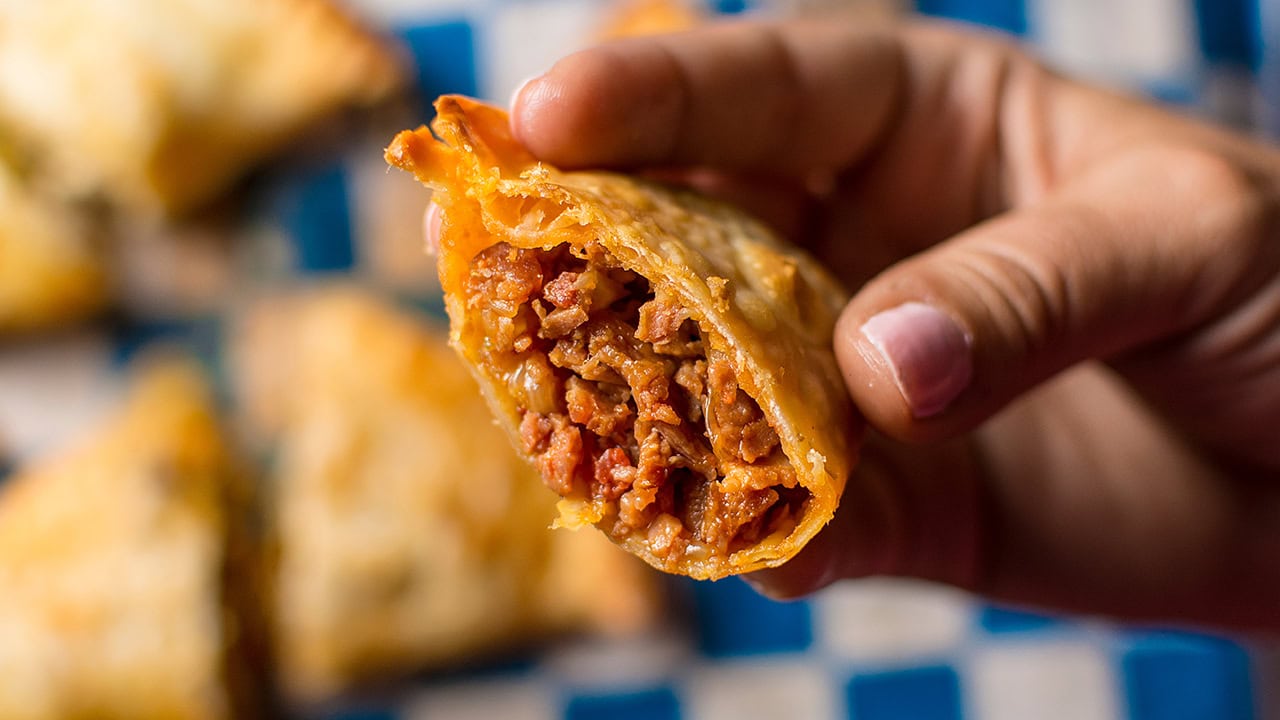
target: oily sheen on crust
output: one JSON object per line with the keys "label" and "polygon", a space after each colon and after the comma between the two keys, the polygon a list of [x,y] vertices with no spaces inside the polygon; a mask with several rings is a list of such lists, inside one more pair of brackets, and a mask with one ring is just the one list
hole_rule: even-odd
{"label": "oily sheen on crust", "polygon": [[536,160],[510,136],[506,112],[464,97],[440,97],[433,127],[401,132],[387,150],[387,159],[434,189],[443,213],[439,267],[454,344],[475,371],[492,407],[548,484],[561,494],[561,525],[594,524],[619,544],[661,570],[714,579],[781,564],[791,557],[831,519],[855,458],[862,423],[850,406],[830,349],[831,330],[846,293],[813,260],[776,239],[764,226],[732,207],[641,179],[606,172],[564,172]]}

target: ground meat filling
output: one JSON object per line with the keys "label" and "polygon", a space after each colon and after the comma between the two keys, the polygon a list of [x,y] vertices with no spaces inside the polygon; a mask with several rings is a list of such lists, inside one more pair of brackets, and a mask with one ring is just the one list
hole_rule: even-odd
{"label": "ground meat filling", "polygon": [[516,249],[502,242],[482,252],[472,263],[467,289],[468,310],[482,323],[486,340],[482,353],[488,370],[505,379],[521,410],[520,437],[526,451],[535,457],[545,482],[561,496],[583,498],[604,508],[608,531],[618,539],[641,535],[656,555],[670,560],[727,555],[778,530],[790,531],[807,497],[781,450],[778,437],[755,401],[739,388],[731,359],[705,347],[699,328],[682,307],[654,293],[646,279],[617,266],[596,243],[576,250],[563,245],[550,250]]}

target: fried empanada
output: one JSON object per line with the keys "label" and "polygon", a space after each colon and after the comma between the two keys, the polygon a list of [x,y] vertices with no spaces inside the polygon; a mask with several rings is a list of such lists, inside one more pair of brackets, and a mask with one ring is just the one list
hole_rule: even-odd
{"label": "fried empanada", "polygon": [[325,0],[41,0],[0,2],[0,131],[15,138],[38,180],[66,196],[103,196],[134,211],[177,213],[211,199],[255,161],[312,120],[346,105],[363,105],[386,98],[405,76],[387,41],[370,34]]}
{"label": "fried empanada", "polygon": [[832,328],[847,293],[814,260],[781,242],[760,223],[729,206],[645,180],[603,172],[564,172],[536,160],[511,136],[505,111],[465,98],[447,95],[438,100],[433,128],[400,133],[385,153],[390,164],[415,172],[444,211],[438,264],[455,346],[475,369],[494,411],[548,485],[562,497],[560,523],[571,526],[590,524],[657,568],[700,578],[714,578],[782,564],[833,517],[854,458],[862,424],[849,402],[831,350]]}
{"label": "fried empanada", "polygon": [[242,322],[233,351],[235,380],[252,428],[274,458],[275,530],[279,546],[277,636],[283,682],[293,698],[315,699],[365,681],[453,663],[554,633],[581,628],[624,632],[646,626],[657,609],[652,572],[593,533],[569,534],[550,531],[552,501],[494,423],[471,376],[439,333],[378,297],[350,288],[332,287],[258,303]]}
{"label": "fried empanada", "polygon": [[247,489],[218,429],[205,386],[194,368],[172,363],[146,372],[123,409],[85,443],[20,471],[0,488],[0,714],[6,720],[212,720],[265,716],[262,658],[253,642],[262,627],[251,607],[254,574],[247,534],[242,528]]}

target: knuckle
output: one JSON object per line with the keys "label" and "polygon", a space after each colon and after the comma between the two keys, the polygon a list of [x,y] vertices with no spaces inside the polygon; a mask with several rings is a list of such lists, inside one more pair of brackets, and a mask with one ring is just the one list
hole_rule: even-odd
{"label": "knuckle", "polygon": [[[1247,159],[1205,146],[1183,145],[1149,147],[1137,150],[1132,159],[1139,176],[1154,178],[1145,195],[1158,194],[1149,206],[1161,216],[1154,224],[1167,228],[1170,236],[1182,239],[1169,241],[1181,249],[1180,258],[1201,267],[1200,278],[1216,278],[1217,282],[1196,284],[1203,296],[1189,299],[1201,312],[1242,289],[1240,280],[1280,261],[1280,245],[1275,242],[1280,225],[1280,195],[1275,178],[1270,178]],[[1226,286],[1210,293],[1206,288]]]}
{"label": "knuckle", "polygon": [[1185,146],[1160,149],[1161,159],[1165,165],[1176,168],[1184,183],[1199,191],[1208,193],[1212,196],[1221,195],[1228,196],[1238,194],[1248,190],[1252,184],[1247,172],[1235,162],[1219,152],[1206,148]]}
{"label": "knuckle", "polygon": [[1202,216],[1224,221],[1244,221],[1250,219],[1270,201],[1257,177],[1249,168],[1220,152],[1206,148],[1189,146],[1153,148],[1151,160],[1155,168],[1168,174],[1175,196],[1195,199],[1199,210],[1212,213]]}
{"label": "knuckle", "polygon": [[1258,259],[1275,246],[1275,236],[1280,218],[1280,195],[1274,182],[1269,182],[1254,169],[1219,152],[1202,148],[1163,149],[1162,161],[1165,168],[1174,168],[1177,196],[1184,198],[1194,207],[1195,235],[1205,241],[1203,247],[1220,263],[1227,260],[1220,251],[1226,245],[1243,251],[1234,255]]}

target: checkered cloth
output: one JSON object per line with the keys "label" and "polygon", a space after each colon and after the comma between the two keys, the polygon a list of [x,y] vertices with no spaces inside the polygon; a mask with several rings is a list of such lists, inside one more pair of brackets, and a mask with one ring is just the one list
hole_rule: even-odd
{"label": "checkered cloth", "polygon": [[1249,656],[1240,646],[1215,637],[1169,632],[1138,632],[1092,622],[1050,617],[986,605],[956,591],[916,582],[877,579],[835,586],[802,603],[777,603],[762,599],[736,578],[714,583],[682,583],[680,588],[691,601],[690,614],[670,634],[616,645],[581,644],[556,647],[525,662],[422,683],[394,701],[335,710],[325,716],[334,720],[477,720],[493,718],[512,720],[826,720],[981,719],[988,720],[1166,720],[1176,718],[1255,718]]}
{"label": "checkered cloth", "polygon": [[[556,645],[499,665],[425,677],[396,691],[317,709],[316,717],[339,719],[667,720],[961,718],[1071,720],[1245,719],[1267,715],[1259,676],[1269,667],[1262,652],[1222,638],[1190,633],[1133,629],[1085,619],[1057,618],[989,605],[957,591],[910,581],[875,580],[837,585],[804,602],[771,603],[733,579],[716,583],[672,581],[678,607],[664,635],[622,642],[584,641]],[[1256,78],[1278,80],[1276,48],[1266,46],[1264,28],[1280,28],[1280,3],[1261,0],[919,0],[916,10],[999,28],[1024,38],[1051,63],[1094,80],[1139,91],[1233,124],[1275,131],[1280,82],[1256,83]],[[221,294],[234,293],[246,277],[269,284],[337,274],[359,278],[440,316],[430,261],[419,256],[422,192],[402,177],[386,174],[377,148],[390,135],[361,142],[337,156],[263,174],[252,224],[243,233]],[[422,99],[453,91],[502,100],[525,78],[589,39],[607,4],[596,0],[361,0],[353,5],[369,20],[403,41],[417,64],[416,85]],[[30,457],[55,447],[110,407],[120,395],[120,369],[128,358],[157,339],[178,340],[219,371],[225,306],[191,312],[134,316],[84,334],[4,348],[0,355],[0,439],[12,458]],[[724,0],[708,4],[719,13],[770,11],[803,3]],[[388,233],[405,235],[399,255],[371,241]]]}

